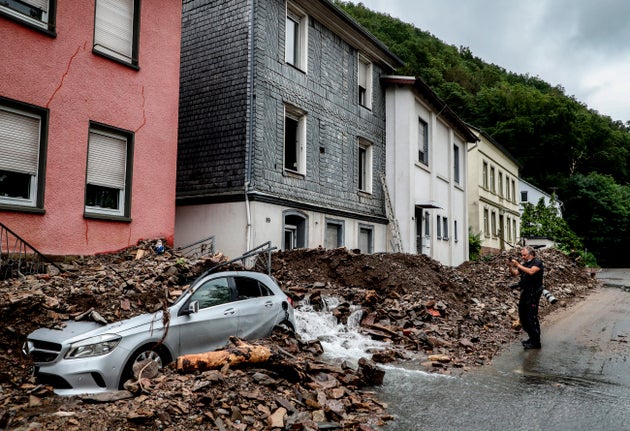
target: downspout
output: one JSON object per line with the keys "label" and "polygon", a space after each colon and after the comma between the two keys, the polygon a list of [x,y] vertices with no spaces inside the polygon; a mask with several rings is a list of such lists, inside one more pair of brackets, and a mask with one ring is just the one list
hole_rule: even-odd
{"label": "downspout", "polygon": [[249,90],[249,110],[248,114],[249,118],[246,147],[246,163],[244,187],[244,192],[246,212],[246,250],[250,250],[252,241],[252,229],[250,204],[248,194],[251,185],[252,169],[252,156],[254,133],[254,71],[255,52],[254,47],[255,37],[254,18],[255,0],[251,0],[250,19],[249,64],[249,80],[248,84]]}

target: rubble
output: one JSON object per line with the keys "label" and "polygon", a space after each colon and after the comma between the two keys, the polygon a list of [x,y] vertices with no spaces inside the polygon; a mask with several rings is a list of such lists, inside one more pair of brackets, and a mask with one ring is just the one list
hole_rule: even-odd
{"label": "rubble", "polygon": [[[374,390],[384,376],[377,363],[412,361],[432,372],[459,373],[490,362],[505,344],[519,337],[516,308],[518,293],[508,287],[515,281],[508,276],[505,265],[506,252],[451,269],[423,255],[395,254],[364,255],[348,249],[276,251],[272,258],[272,273],[283,289],[297,300],[308,299],[314,306],[327,295],[341,297],[341,304],[332,312],[342,321],[348,318],[351,303],[363,306],[361,331],[374,338],[389,341],[391,348],[359,361],[358,367],[321,361],[322,348],[317,341],[307,342],[287,332],[253,343],[283,354],[276,360],[187,373],[176,370],[176,362],[156,373],[144,371],[119,392],[78,397],[58,397],[49,386],[40,385],[31,378],[31,364],[20,351],[27,334],[41,326],[58,327],[69,319],[87,319],[110,322],[161,309],[173,302],[194,278],[226,257],[220,255],[192,260],[168,248],[155,250],[155,241],[146,241],[117,254],[69,258],[59,265],[65,271],[0,281],[0,362],[0,429],[38,430],[194,430],[201,429],[236,430],[290,429],[295,430],[342,429],[373,430],[391,418]],[[546,265],[546,287],[560,300],[553,306],[541,299],[541,317],[586,296],[599,282],[589,273],[556,249],[539,252]]]}

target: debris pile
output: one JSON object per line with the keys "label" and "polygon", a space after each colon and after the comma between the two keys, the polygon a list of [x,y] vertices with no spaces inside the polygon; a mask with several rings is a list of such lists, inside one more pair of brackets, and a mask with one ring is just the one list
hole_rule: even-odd
{"label": "debris pile", "polygon": [[[150,240],[119,253],[73,258],[59,265],[66,271],[0,281],[0,382],[0,429],[45,430],[194,430],[199,429],[238,430],[287,429],[296,430],[343,429],[372,430],[389,419],[386,406],[380,403],[372,387],[382,381],[382,373],[375,362],[415,360],[433,372],[451,373],[488,363],[504,344],[520,336],[515,325],[518,293],[508,287],[515,281],[506,275],[505,253],[450,269],[422,255],[392,254],[362,255],[351,250],[300,250],[273,253],[272,274],[284,290],[298,300],[308,297],[312,305],[328,294],[342,298],[341,304],[332,312],[341,320],[347,319],[350,304],[360,304],[364,310],[360,330],[375,338],[390,341],[391,350],[375,353],[371,360],[361,360],[358,368],[345,364],[328,364],[319,359],[322,348],[318,341],[306,342],[291,334],[280,333],[256,343],[280,353],[275,360],[185,373],[172,364],[157,373],[141,375],[123,391],[83,397],[59,397],[47,386],[38,384],[31,378],[31,364],[20,351],[27,334],[40,327],[56,327],[68,319],[87,319],[110,322],[160,310],[172,303],[195,277],[226,258],[220,255],[192,260],[167,248],[158,253]],[[582,297],[597,284],[597,280],[560,252],[548,249],[540,254],[546,264],[546,286],[560,301],[552,307],[542,300],[541,316]]]}

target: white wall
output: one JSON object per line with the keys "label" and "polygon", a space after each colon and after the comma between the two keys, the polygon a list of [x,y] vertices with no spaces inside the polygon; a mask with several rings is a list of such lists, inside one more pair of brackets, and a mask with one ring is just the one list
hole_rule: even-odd
{"label": "white wall", "polygon": [[[467,228],[468,224],[466,182],[467,176],[466,145],[453,131],[415,92],[410,85],[389,84],[386,89],[387,142],[386,155],[387,183],[400,229],[403,251],[409,253],[421,252],[449,266],[457,266],[468,259],[468,241]],[[416,250],[416,224],[415,215],[416,207],[422,205],[436,206],[440,208],[422,209],[429,212],[431,236],[423,239],[423,250]],[[419,134],[418,127],[419,117],[429,124],[429,160],[427,166],[418,161],[418,152]],[[449,227],[449,240],[437,238],[436,222],[438,216],[447,218]],[[460,151],[460,183],[455,185],[453,171],[453,144],[458,144]],[[454,223],[456,219],[458,227],[458,242],[454,240]]]}
{"label": "white wall", "polygon": [[[245,202],[206,205],[184,206],[177,207],[175,234],[175,247],[184,246],[211,235],[215,236],[215,250],[231,258],[237,257],[249,250],[271,240],[271,247],[283,248],[283,212],[293,208],[254,201],[249,204],[250,221],[249,234],[250,238],[248,242],[248,226],[247,207]],[[358,248],[359,227],[366,224],[373,228],[373,252],[381,252],[387,250],[387,225],[333,215],[329,216],[320,212],[295,210],[307,218],[307,232],[308,248],[324,247],[326,219],[328,218],[343,222],[344,246],[349,249]]]}

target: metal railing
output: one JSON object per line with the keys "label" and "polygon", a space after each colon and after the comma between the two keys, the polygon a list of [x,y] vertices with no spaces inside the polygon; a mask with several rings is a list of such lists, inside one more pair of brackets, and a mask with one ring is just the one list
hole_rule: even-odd
{"label": "metal railing", "polygon": [[277,249],[277,247],[271,247],[271,241],[268,241],[246,252],[242,255],[236,258],[218,264],[205,271],[201,276],[204,276],[220,268],[239,261],[246,267],[254,268],[259,261],[259,256],[266,253],[266,258],[264,262],[265,268],[268,275],[271,275],[271,256],[273,251]]}
{"label": "metal railing", "polygon": [[215,237],[216,236],[212,235],[208,237],[195,242],[188,245],[182,246],[177,248],[176,251],[180,252],[186,256],[190,258],[198,258],[202,256],[214,255],[215,251]]}
{"label": "metal railing", "polygon": [[63,272],[63,269],[58,266],[47,258],[17,234],[0,222],[0,280],[3,280],[20,276],[45,273],[49,264]]}

